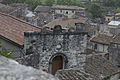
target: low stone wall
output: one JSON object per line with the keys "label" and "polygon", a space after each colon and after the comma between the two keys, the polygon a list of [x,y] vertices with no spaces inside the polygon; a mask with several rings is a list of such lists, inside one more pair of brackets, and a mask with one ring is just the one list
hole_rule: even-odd
{"label": "low stone wall", "polygon": [[35,69],[31,67],[27,67],[23,65],[17,64],[19,63],[13,60],[9,59],[8,59],[4,57],[0,56],[0,80],[58,80],[58,79],[51,75],[44,72],[40,70]]}

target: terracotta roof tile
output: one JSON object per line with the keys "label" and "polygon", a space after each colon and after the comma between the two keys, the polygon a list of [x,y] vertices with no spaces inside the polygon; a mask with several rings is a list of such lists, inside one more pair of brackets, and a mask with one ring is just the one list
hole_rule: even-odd
{"label": "terracotta roof tile", "polygon": [[60,70],[56,72],[55,76],[59,78],[59,80],[93,80],[93,77],[90,75],[89,74],[77,69],[62,69],[64,70]]}
{"label": "terracotta roof tile", "polygon": [[0,12],[8,14],[15,10],[16,10],[16,8],[6,5],[0,3]]}
{"label": "terracotta roof tile", "polygon": [[90,41],[93,42],[104,44],[108,44],[113,40],[113,36],[108,35],[104,34],[99,34],[101,33],[97,34],[92,38],[91,37]]}
{"label": "terracotta roof tile", "polygon": [[36,26],[33,25],[22,20],[16,18],[12,16],[1,13],[0,14],[0,36],[2,36],[20,45],[23,45],[24,41],[24,32],[31,31],[40,31],[40,27]]}
{"label": "terracotta roof tile", "polygon": [[65,28],[75,27],[75,23],[85,23],[86,19],[70,19],[66,18],[68,19],[56,19],[50,22],[43,27],[55,28],[53,27],[56,25],[61,25],[64,30],[64,28],[67,29]]}
{"label": "terracotta roof tile", "polygon": [[112,42],[115,43],[120,44],[120,33],[117,35],[115,35]]}
{"label": "terracotta roof tile", "polygon": [[70,10],[68,9],[73,10],[85,10],[85,8],[80,7],[76,6],[72,6],[62,5],[53,5],[52,8],[55,9],[66,9]]}
{"label": "terracotta roof tile", "polygon": [[85,69],[86,72],[92,75],[97,79],[95,80],[100,80],[100,76],[101,74],[105,77],[107,77],[115,74],[119,72],[119,69],[115,66],[109,61],[104,58],[100,55],[95,55],[91,56],[87,56],[86,62]]}

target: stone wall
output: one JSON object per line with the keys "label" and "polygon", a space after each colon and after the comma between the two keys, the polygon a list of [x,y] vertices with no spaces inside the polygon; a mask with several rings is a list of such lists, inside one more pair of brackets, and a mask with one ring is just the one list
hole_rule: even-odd
{"label": "stone wall", "polygon": [[58,78],[56,78],[53,76],[42,71],[43,70],[38,70],[31,67],[29,67],[19,64],[15,61],[11,59],[8,59],[2,56],[0,56],[0,80],[58,80]]}
{"label": "stone wall", "polygon": [[120,53],[120,45],[119,44],[111,43],[108,48],[109,54],[109,60],[112,61],[113,64],[119,66],[120,68],[120,57],[119,59]]}
{"label": "stone wall", "polygon": [[64,67],[65,69],[72,68],[77,68],[75,67],[82,69],[83,69],[84,65],[85,65],[86,55],[85,53],[87,41],[87,33],[81,32],[62,32],[61,28],[60,30],[56,28],[56,30],[52,31],[43,30],[40,32],[26,32],[25,35],[25,42],[24,46],[27,54],[28,53],[39,54],[39,68],[45,69],[49,71],[50,71],[50,68],[51,62],[50,62],[52,58],[58,55],[61,55],[65,57],[65,67]]}

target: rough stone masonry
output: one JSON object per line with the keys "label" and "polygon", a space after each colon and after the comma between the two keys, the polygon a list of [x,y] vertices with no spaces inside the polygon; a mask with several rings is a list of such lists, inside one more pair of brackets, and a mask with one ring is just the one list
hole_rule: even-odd
{"label": "rough stone masonry", "polygon": [[[69,29],[68,31],[64,30],[63,31],[60,25],[54,27],[53,31],[52,31],[45,29],[41,30],[41,32],[25,32],[25,39],[24,46],[27,54],[32,55],[26,58],[24,63],[27,63],[27,65],[32,65],[35,67],[42,68],[40,69],[47,70],[50,74],[52,70],[52,60],[53,60],[55,56],[59,56],[60,55],[64,57],[64,63],[63,68],[65,69],[74,68],[78,68],[83,70],[84,68],[86,57],[86,53],[85,55],[86,50],[87,38],[87,33],[81,31],[77,31],[73,29]],[[36,54],[37,56],[33,55]],[[37,58],[32,58],[35,57]]]}
{"label": "rough stone masonry", "polygon": [[0,80],[58,80],[58,79],[49,74],[46,73],[40,70],[35,69],[31,67],[29,67],[22,65],[15,61],[11,59],[6,58],[2,56],[0,56]]}

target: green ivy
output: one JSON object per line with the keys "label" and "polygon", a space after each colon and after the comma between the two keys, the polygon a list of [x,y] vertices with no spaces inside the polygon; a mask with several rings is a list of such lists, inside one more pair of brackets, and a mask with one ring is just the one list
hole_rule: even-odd
{"label": "green ivy", "polygon": [[[4,51],[1,49],[0,50],[0,55],[4,56],[8,58],[13,58],[12,53],[13,52],[8,51]],[[2,49],[1,41],[0,44],[0,49],[1,47]]]}

